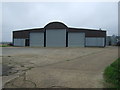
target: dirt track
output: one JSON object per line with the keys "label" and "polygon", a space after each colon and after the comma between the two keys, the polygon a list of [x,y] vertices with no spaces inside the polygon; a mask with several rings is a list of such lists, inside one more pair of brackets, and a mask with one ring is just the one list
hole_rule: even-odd
{"label": "dirt track", "polygon": [[[103,80],[102,74],[106,66],[107,66],[115,60],[118,56],[118,51],[117,47],[96,48],[24,48],[18,47],[20,48],[15,47],[11,48],[3,48],[3,64],[6,65],[14,67],[9,71],[5,74],[9,76],[3,76],[3,83],[4,83],[9,80],[10,80],[8,84],[7,82],[5,85],[5,87],[12,87],[14,88],[19,87],[17,88],[24,87],[29,87],[34,88],[32,87],[49,88],[59,87],[62,88],[100,88],[104,87],[102,78]],[[21,76],[16,78],[17,79],[11,79],[14,78],[19,75]],[[25,74],[22,72],[26,72]],[[24,86],[23,84],[24,82]]]}

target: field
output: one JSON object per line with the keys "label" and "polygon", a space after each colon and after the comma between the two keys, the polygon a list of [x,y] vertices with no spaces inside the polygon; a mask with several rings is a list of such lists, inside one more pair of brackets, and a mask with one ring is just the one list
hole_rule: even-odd
{"label": "field", "polygon": [[3,65],[3,83],[4,87],[19,88],[25,87],[34,88],[102,88],[104,87],[103,74],[104,69],[115,60],[118,56],[118,48],[116,47],[96,48],[69,48],[40,48],[20,47],[3,47],[2,55]]}

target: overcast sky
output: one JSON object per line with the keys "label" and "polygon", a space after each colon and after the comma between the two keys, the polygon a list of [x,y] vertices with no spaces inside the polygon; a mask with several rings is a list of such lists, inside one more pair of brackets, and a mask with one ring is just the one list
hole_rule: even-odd
{"label": "overcast sky", "polygon": [[20,2],[12,3],[14,2],[11,2],[7,3],[3,3],[2,6],[2,29],[3,41],[12,41],[12,31],[18,30],[21,29],[38,28],[42,28],[47,24],[52,21],[60,21],[64,23],[69,27],[84,28],[92,28],[99,29],[99,28],[107,30],[107,35],[113,35],[113,34],[117,35],[118,33],[118,3],[116,2],[75,2],[77,3],[69,2],[47,2],[43,3],[23,2],[22,3]]}

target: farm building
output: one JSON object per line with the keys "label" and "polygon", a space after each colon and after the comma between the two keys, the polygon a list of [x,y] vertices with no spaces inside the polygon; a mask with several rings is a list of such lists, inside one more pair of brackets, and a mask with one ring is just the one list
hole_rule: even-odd
{"label": "farm building", "polygon": [[60,22],[52,22],[48,24],[43,28],[38,28],[26,30],[13,31],[13,45],[16,46],[23,46],[40,47],[87,47],[91,46],[104,47],[106,46],[106,31],[100,30],[85,29],[81,28],[74,28],[68,27],[64,24]]}

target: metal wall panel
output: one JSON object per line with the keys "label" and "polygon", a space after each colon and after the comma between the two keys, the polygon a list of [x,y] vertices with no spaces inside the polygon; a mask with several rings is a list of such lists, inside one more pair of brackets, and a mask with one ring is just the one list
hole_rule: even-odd
{"label": "metal wall panel", "polygon": [[68,35],[68,47],[84,47],[85,45],[85,33],[75,32],[69,32]]}
{"label": "metal wall panel", "polygon": [[106,37],[106,31],[100,30],[86,29],[80,28],[82,29],[74,28],[68,28],[68,31],[71,32],[81,32],[85,33],[85,37]]}
{"label": "metal wall panel", "polygon": [[105,42],[105,38],[94,38],[88,37],[90,38],[86,37],[86,46],[104,46]]}
{"label": "metal wall panel", "polygon": [[44,33],[42,32],[31,32],[30,35],[30,46],[38,46],[43,47],[44,45]]}
{"label": "metal wall panel", "polygon": [[66,29],[47,29],[46,32],[46,47],[66,47]]}
{"label": "metal wall panel", "polygon": [[14,39],[14,46],[25,46],[25,39],[16,39],[18,38]]}

